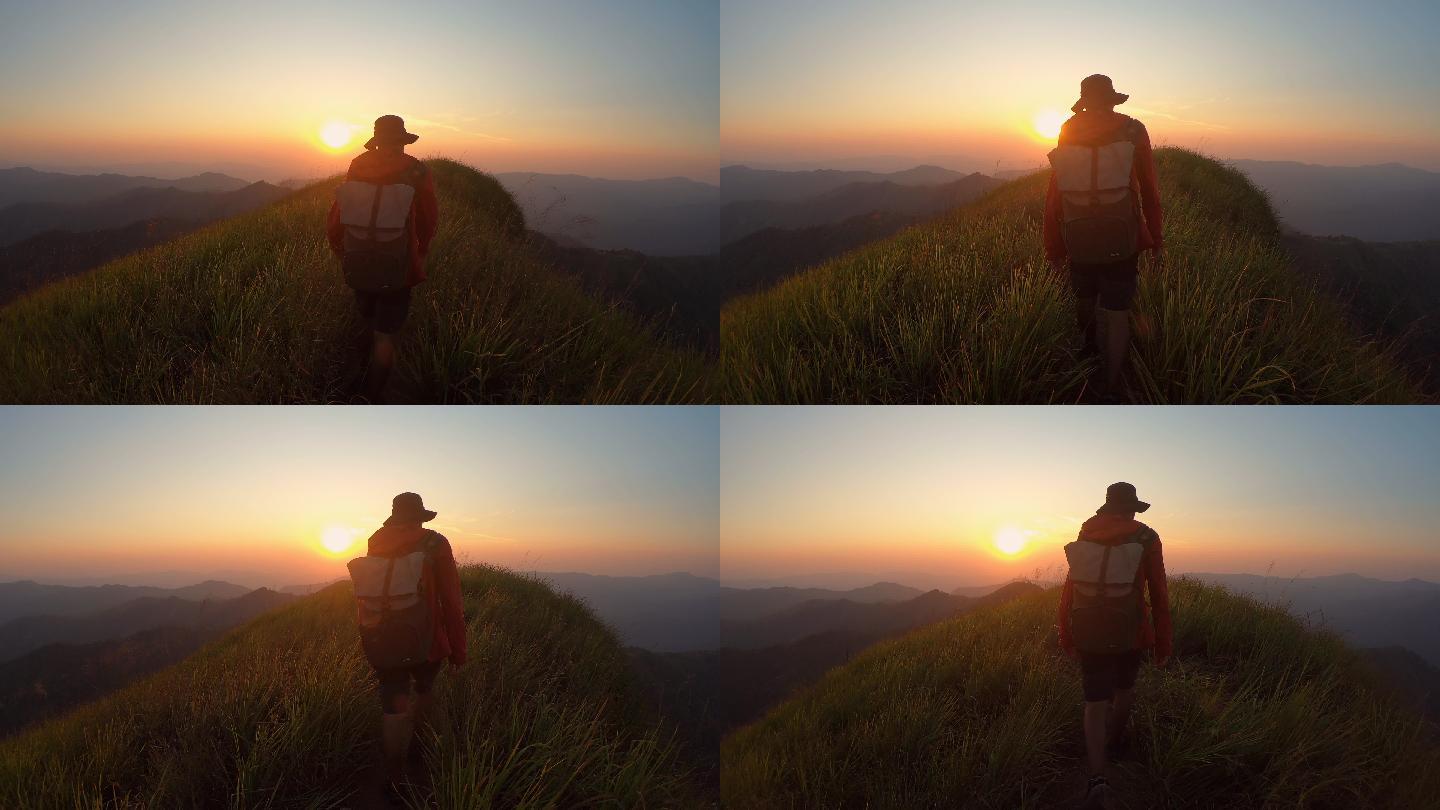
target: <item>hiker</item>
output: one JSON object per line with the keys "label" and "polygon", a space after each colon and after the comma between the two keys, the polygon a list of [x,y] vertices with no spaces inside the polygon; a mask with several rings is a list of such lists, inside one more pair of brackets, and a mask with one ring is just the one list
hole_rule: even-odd
{"label": "hiker", "polygon": [[436,512],[425,509],[421,495],[409,492],[394,496],[391,515],[369,539],[367,556],[350,561],[349,568],[354,585],[363,651],[377,673],[382,711],[382,747],[390,797],[397,797],[407,762],[411,760],[412,738],[426,727],[432,703],[432,687],[445,659],[457,670],[466,661],[466,638],[458,571],[449,542],[444,536],[421,525],[436,518]]}
{"label": "hiker", "polygon": [[[1134,700],[1134,686],[1144,651],[1153,649],[1155,666],[1165,667],[1172,652],[1172,633],[1166,577],[1161,542],[1155,531],[1135,519],[1136,513],[1147,511],[1150,504],[1139,500],[1134,485],[1120,481],[1107,487],[1105,503],[1082,525],[1076,541],[1064,546],[1070,568],[1061,593],[1058,621],[1059,644],[1067,655],[1080,661],[1085,705],[1083,719],[1090,778],[1087,789],[1087,806],[1103,808],[1108,786],[1104,773],[1107,756],[1123,755],[1128,743],[1126,725]],[[1143,596],[1148,584],[1149,605]]]}
{"label": "hiker", "polygon": [[1121,402],[1121,379],[1130,339],[1130,311],[1137,284],[1139,252],[1153,249],[1152,267],[1163,267],[1162,217],[1157,176],[1149,137],[1143,123],[1113,110],[1129,96],[1115,91],[1110,77],[1095,74],[1081,81],[1081,97],[1071,108],[1075,114],[1062,125],[1056,148],[1049,153],[1052,168],[1044,216],[1044,245],[1048,263],[1058,274],[1067,260],[1077,306],[1077,321],[1082,337],[1082,356],[1100,355],[1103,374],[1100,401]]}
{"label": "hiker", "polygon": [[384,388],[395,363],[395,338],[408,314],[412,288],[426,280],[425,260],[438,223],[438,207],[432,175],[423,162],[404,153],[405,146],[418,140],[418,136],[407,132],[402,117],[386,114],[375,120],[373,137],[365,144],[366,151],[351,161],[345,181],[338,189],[327,220],[327,236],[333,252],[340,257],[347,283],[354,289],[359,312],[369,331],[369,361],[363,387],[365,399],[372,403],[383,403]]}

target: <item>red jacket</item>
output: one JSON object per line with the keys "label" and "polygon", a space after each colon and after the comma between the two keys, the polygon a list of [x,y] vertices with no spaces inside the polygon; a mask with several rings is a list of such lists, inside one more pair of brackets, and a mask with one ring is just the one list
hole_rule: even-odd
{"label": "red jacket", "polygon": [[[1155,170],[1152,147],[1146,129],[1136,120],[1139,129],[1130,184],[1141,202],[1143,218],[1138,240],[1139,251],[1162,247],[1162,216],[1157,175]],[[1118,129],[1134,119],[1115,112],[1095,112],[1085,111],[1072,116],[1062,127],[1058,143],[1064,145],[1072,140],[1085,141]],[[1064,241],[1062,227],[1063,222],[1061,201],[1053,171],[1050,176],[1043,223],[1045,252],[1047,260],[1058,261],[1066,259],[1068,254]]]}
{"label": "red jacket", "polygon": [[[426,280],[424,266],[429,247],[438,226],[438,204],[432,175],[424,163],[402,152],[384,151],[376,149],[365,152],[351,161],[346,179],[381,184],[393,183],[402,172],[418,164],[423,171],[411,208],[410,249],[411,264],[408,276],[408,286],[412,287]],[[327,235],[332,251],[338,256],[344,253],[344,228],[340,222],[338,202],[333,202],[327,218]]]}
{"label": "red jacket", "polygon": [[[1138,591],[1148,584],[1149,594],[1148,604],[1142,599],[1141,625],[1137,629],[1141,649],[1154,647],[1157,657],[1167,657],[1171,654],[1173,641],[1171,618],[1168,599],[1168,589],[1161,542],[1157,536],[1144,552],[1135,580],[1135,587]],[[1087,520],[1080,530],[1079,539],[1110,545],[1120,544],[1146,526],[1138,521],[1102,512]],[[1069,614],[1073,599],[1073,586],[1068,576],[1062,588],[1058,619],[1060,646],[1072,656],[1075,650],[1069,627]]]}
{"label": "red jacket", "polygon": [[[466,630],[463,615],[459,575],[450,544],[443,536],[438,535],[439,541],[432,560],[430,588],[431,600],[431,615],[435,617],[434,634],[429,661],[439,661],[448,657],[455,665],[463,665],[466,659]],[[392,525],[388,523],[369,537],[368,554],[383,557],[398,556],[420,550],[420,544],[425,534],[423,527],[417,524]]]}

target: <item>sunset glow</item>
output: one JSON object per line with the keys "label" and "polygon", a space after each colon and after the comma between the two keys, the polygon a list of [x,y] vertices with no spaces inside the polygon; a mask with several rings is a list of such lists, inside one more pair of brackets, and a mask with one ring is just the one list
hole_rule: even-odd
{"label": "sunset glow", "polygon": [[909,0],[898,4],[852,0],[810,1],[725,0],[722,27],[722,161],[727,163],[822,166],[848,160],[845,167],[881,169],[863,162],[887,158],[886,171],[926,162],[967,171],[1042,166],[1086,74],[1106,73],[1129,99],[1116,110],[1143,121],[1155,144],[1190,147],[1217,157],[1362,165],[1395,162],[1440,171],[1440,67],[1432,41],[1440,22],[1440,7],[1433,3],[1375,4],[1319,0],[1300,11],[1292,4],[1218,0],[1203,5],[1113,2],[1102,6],[1046,0],[1017,4]]}
{"label": "sunset glow", "polygon": [[332,525],[325,528],[322,533],[321,543],[327,551],[339,555],[350,551],[361,531],[353,528]]}
{"label": "sunset glow", "polygon": [[0,166],[100,169],[167,177],[213,169],[252,181],[318,177],[342,171],[359,150],[379,115],[399,114],[420,140],[408,150],[417,155],[452,157],[494,172],[531,171],[632,179],[684,176],[713,182],[718,174],[718,4],[628,0],[606,3],[602,14],[586,0],[527,2],[428,0],[406,4],[404,13],[325,0],[308,3],[174,3],[167,0],[89,4],[81,14],[66,3],[10,3],[0,14]]}
{"label": "sunset glow", "polygon": [[338,150],[347,146],[352,139],[352,135],[359,127],[339,121],[331,121],[324,125],[319,134],[321,141],[330,148]]}
{"label": "sunset glow", "polygon": [[0,509],[8,515],[0,535],[0,579],[64,580],[163,571],[194,571],[194,582],[210,578],[271,587],[323,582],[346,575],[345,561],[366,552],[366,539],[387,520],[395,494],[416,491],[437,517],[425,525],[445,535],[460,558],[523,570],[580,571],[602,574],[717,573],[718,498],[715,467],[717,415],[711,408],[433,408],[114,407],[101,409],[0,407],[0,441],[8,462],[0,467]]}
{"label": "sunset glow", "polygon": [[1022,552],[1027,544],[1027,533],[1015,526],[1004,526],[996,534],[994,540],[995,547],[1005,555],[1014,556]]}
{"label": "sunset glow", "polygon": [[1440,579],[1440,554],[1432,528],[1440,523],[1440,503],[1432,497],[1440,474],[1440,410],[1430,408],[1255,409],[1229,408],[1066,409],[1062,407],[835,408],[786,406],[733,408],[722,411],[721,578],[731,584],[760,581],[805,584],[807,576],[848,574],[851,587],[886,580],[927,588],[993,584],[1019,576],[1064,576],[1064,547],[1103,503],[1107,485],[1129,480],[1152,508],[1139,518],[1160,533],[1173,572],[1239,572],[1316,576],[1348,572],[1388,579]]}
{"label": "sunset glow", "polygon": [[1058,138],[1061,129],[1066,117],[1054,110],[1046,110],[1036,114],[1033,120],[1033,126],[1036,134],[1045,139],[1052,141]]}

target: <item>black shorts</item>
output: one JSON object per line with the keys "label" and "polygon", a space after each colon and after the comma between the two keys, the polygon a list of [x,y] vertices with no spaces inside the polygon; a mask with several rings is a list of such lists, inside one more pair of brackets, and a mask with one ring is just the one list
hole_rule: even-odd
{"label": "black shorts", "polygon": [[411,288],[381,293],[355,291],[356,300],[360,313],[374,331],[392,335],[398,333],[407,318],[411,297]]}
{"label": "black shorts", "polygon": [[1080,653],[1084,697],[1087,702],[1107,701],[1113,698],[1116,689],[1130,689],[1134,687],[1143,653],[1140,649],[1126,653],[1106,654]]}
{"label": "black shorts", "polygon": [[1109,310],[1118,311],[1130,309],[1137,286],[1138,270],[1138,253],[1130,258],[1111,263],[1091,264],[1070,263],[1071,281],[1076,296],[1083,299],[1099,297],[1099,307]]}
{"label": "black shorts", "polygon": [[414,681],[414,690],[416,694],[426,694],[430,691],[444,661],[432,661],[407,668],[377,670],[379,685],[379,697],[384,711],[390,711],[394,704],[396,698],[410,693],[412,677]]}

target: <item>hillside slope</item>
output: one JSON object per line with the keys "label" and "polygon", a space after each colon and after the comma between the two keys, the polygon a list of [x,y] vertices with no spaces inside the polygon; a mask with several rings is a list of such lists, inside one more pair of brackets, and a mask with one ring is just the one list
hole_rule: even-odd
{"label": "hillside slope", "polygon": [[[1078,343],[1068,278],[1053,275],[1045,265],[1041,243],[1041,219],[1048,172],[1008,183],[971,205],[792,277],[769,291],[731,301],[721,313],[721,397],[730,403],[884,402],[1041,403],[1080,401],[1092,363],[1075,358]],[[1194,153],[1168,147],[1156,151],[1164,204],[1168,266],[1158,271],[1142,260],[1130,385],[1132,401],[1146,403],[1415,402],[1424,397],[1394,358],[1352,329],[1338,304],[1289,271],[1273,211],[1264,197],[1241,173]]]}
{"label": "hillside slope", "polygon": [[[337,178],[296,192],[274,204],[28,294],[0,310],[0,402],[148,403],[319,403],[348,401],[362,369],[353,300],[324,239],[324,222]],[[416,289],[391,386],[392,401],[429,403],[689,401],[704,397],[705,362],[698,353],[670,349],[634,318],[586,295],[575,282],[543,264],[524,240],[524,220],[512,197],[492,178],[452,160],[431,160],[440,200],[440,225],[427,265],[430,280]]]}
{"label": "hillside slope", "polygon": [[[342,582],[245,625],[178,665],[0,744],[0,807],[366,807],[367,791],[374,791],[380,709],[372,672],[359,653],[349,582]],[[436,683],[436,738],[428,763],[434,794],[414,798],[443,808],[674,805],[688,790],[671,748],[641,715],[623,651],[612,634],[574,598],[559,596],[541,583],[481,565],[461,568],[471,659],[459,672],[447,668]]]}
{"label": "hillside slope", "polygon": [[[722,798],[727,807],[941,807],[1030,808],[1073,806],[1084,787],[1079,671],[1056,646],[1054,626],[1058,588],[924,629],[871,649],[722,744]],[[1111,769],[1119,808],[1420,807],[1440,792],[1440,753],[1414,713],[1398,706],[1376,682],[1364,661],[1330,634],[1311,631],[1282,610],[1184,579],[1172,581],[1176,657],[1168,669],[1142,669],[1133,728],[1137,751]]]}

